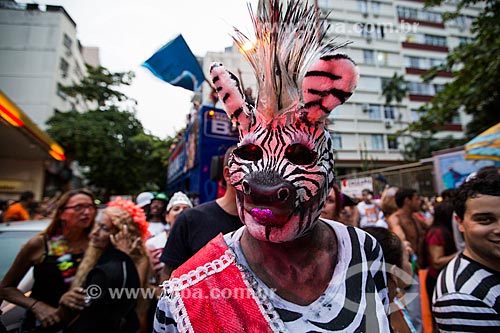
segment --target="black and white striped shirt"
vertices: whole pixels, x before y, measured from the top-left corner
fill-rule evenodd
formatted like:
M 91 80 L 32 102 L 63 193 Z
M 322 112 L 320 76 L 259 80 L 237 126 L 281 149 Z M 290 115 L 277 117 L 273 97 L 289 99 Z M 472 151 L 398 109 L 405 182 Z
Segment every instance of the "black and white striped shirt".
M 462 253 L 452 259 L 449 263 L 440 273 L 433 296 L 433 302 L 432 311 L 440 332 L 500 332 L 500 273 L 492 270 L 467 257 Z
M 278 314 L 288 332 L 354 332 L 363 333 L 370 332 L 386 333 L 391 331 L 388 318 L 389 306 L 382 250 L 379 245 L 373 237 L 360 229 L 349 227 L 333 221 L 324 220 L 334 231 L 339 241 L 338 248 L 338 261 L 329 285 L 321 297 L 309 305 L 302 306 L 289 302 L 278 295 L 255 276 L 256 285 L 260 288 L 257 292 L 266 295 L 270 304 Z M 154 325 L 154 332 L 178 332 L 173 316 L 168 304 L 168 296 L 159 300 Z M 250 271 L 249 266 L 241 250 L 239 241 L 243 232 L 243 228 L 225 236 L 227 244 L 235 252 L 238 263 Z

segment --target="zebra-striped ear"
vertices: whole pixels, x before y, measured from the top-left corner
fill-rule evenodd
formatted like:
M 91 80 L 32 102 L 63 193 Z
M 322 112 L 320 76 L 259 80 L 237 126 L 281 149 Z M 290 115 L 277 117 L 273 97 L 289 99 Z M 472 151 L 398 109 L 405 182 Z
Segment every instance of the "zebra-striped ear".
M 343 103 L 353 94 L 359 75 L 358 67 L 349 57 L 343 54 L 335 54 L 323 56 L 309 68 L 304 77 L 302 85 L 304 106 L 303 115 L 309 123 L 316 123 L 323 122 L 334 108 Z
M 247 104 L 238 79 L 234 74 L 225 69 L 223 65 L 219 63 L 213 63 L 210 70 L 212 81 L 215 86 L 220 99 L 223 103 L 227 114 L 234 124 L 235 122 L 241 132 L 247 133 L 254 119 L 253 115 L 253 111 L 249 109 L 249 105 Z

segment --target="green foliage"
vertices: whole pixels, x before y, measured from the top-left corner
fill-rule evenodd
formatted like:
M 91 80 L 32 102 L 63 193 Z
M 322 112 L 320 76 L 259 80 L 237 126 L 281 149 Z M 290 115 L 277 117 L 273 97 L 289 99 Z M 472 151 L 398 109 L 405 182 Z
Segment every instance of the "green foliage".
M 89 184 L 97 193 L 107 199 L 109 195 L 118 194 L 135 194 L 145 190 L 163 190 L 166 183 L 166 172 L 169 150 L 172 139 L 162 140 L 152 135 L 145 133 L 142 125 L 133 112 L 120 109 L 119 103 L 128 101 L 128 97 L 115 89 L 129 80 L 133 75 L 118 73 L 112 73 L 103 68 L 89 70 L 88 77 L 79 85 L 66 87 L 66 93 L 71 92 L 71 96 L 80 97 L 87 101 L 97 102 L 98 108 L 84 112 L 71 111 L 67 112 L 57 112 L 48 122 L 49 127 L 48 132 L 55 140 L 63 146 L 69 159 L 78 161 L 79 165 L 83 167 L 85 177 Z
M 386 80 L 382 88 L 382 95 L 385 96 L 387 105 L 391 104 L 394 99 L 399 105 L 404 98 L 408 92 L 408 88 L 403 75 L 399 75 L 395 72 L 391 78 L 391 79 Z
M 445 63 L 440 66 L 433 68 L 422 77 L 428 82 L 435 78 L 439 71 L 446 71 L 453 72 L 454 81 L 445 85 L 443 90 L 436 94 L 432 101 L 421 108 L 422 116 L 420 121 L 411 125 L 410 129 L 414 131 L 430 130 L 434 132 L 440 130 L 442 125 L 448 122 L 461 110 L 472 116 L 472 121 L 468 124 L 466 132 L 467 138 L 471 138 L 500 121 L 500 89 L 500 56 L 500 4 L 498 0 L 483 2 L 472 0 L 463 0 L 459 3 L 457 11 L 446 14 L 445 19 L 451 19 L 457 16 L 462 8 L 472 4 L 482 3 L 485 7 L 473 22 L 471 29 L 474 37 L 470 43 L 463 44 L 450 51 Z M 444 1 L 438 0 L 426 0 L 428 6 L 439 5 Z
M 440 150 L 452 148 L 459 146 L 465 143 L 466 139 L 456 139 L 451 136 L 439 139 L 435 138 L 430 133 L 426 133 L 421 136 L 408 136 L 409 141 L 405 145 L 403 153 L 403 157 L 405 161 L 410 162 L 414 162 L 419 161 L 422 159 L 431 157 L 433 152 Z
M 64 86 L 61 90 L 67 95 L 71 97 L 81 96 L 88 101 L 97 103 L 100 109 L 104 109 L 117 103 L 129 100 L 127 96 L 115 89 L 123 85 L 130 85 L 135 75 L 133 72 L 121 72 L 113 73 L 104 67 L 101 66 L 97 67 L 86 65 L 87 75 L 79 84 L 71 86 Z

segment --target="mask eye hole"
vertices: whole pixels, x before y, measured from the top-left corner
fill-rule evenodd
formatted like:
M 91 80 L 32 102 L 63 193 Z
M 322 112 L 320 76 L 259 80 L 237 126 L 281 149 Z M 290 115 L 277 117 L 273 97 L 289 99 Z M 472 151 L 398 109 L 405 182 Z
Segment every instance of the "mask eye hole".
M 294 164 L 299 165 L 308 165 L 312 164 L 316 161 L 317 157 L 317 153 L 302 144 L 291 144 L 285 151 L 285 156 L 288 160 Z
M 261 159 L 263 155 L 263 151 L 262 150 L 259 146 L 252 144 L 246 144 L 235 149 L 233 152 L 235 155 L 242 159 L 250 161 L 257 161 Z

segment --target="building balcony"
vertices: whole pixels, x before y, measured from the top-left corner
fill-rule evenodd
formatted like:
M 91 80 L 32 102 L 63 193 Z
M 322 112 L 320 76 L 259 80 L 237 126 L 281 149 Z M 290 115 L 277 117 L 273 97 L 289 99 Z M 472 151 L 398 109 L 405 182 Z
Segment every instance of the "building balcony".
M 409 95 L 409 99 L 410 101 L 421 102 L 430 102 L 434 96 L 428 95 L 410 94 Z
M 403 23 L 416 24 L 424 26 L 432 27 L 441 29 L 445 29 L 445 27 L 444 23 L 440 22 L 434 22 L 419 20 L 407 18 L 399 17 L 398 20 L 398 22 Z
M 407 67 L 405 68 L 406 74 L 408 74 L 421 75 L 427 72 L 427 69 L 423 69 L 411 67 Z M 437 74 L 438 77 L 442 77 L 451 78 L 453 77 L 453 73 L 452 72 L 444 71 L 439 71 Z
M 432 51 L 439 52 L 448 53 L 449 49 L 447 46 L 441 46 L 425 44 L 416 43 L 408 42 L 402 42 L 402 47 L 405 48 L 415 49 L 419 50 Z

